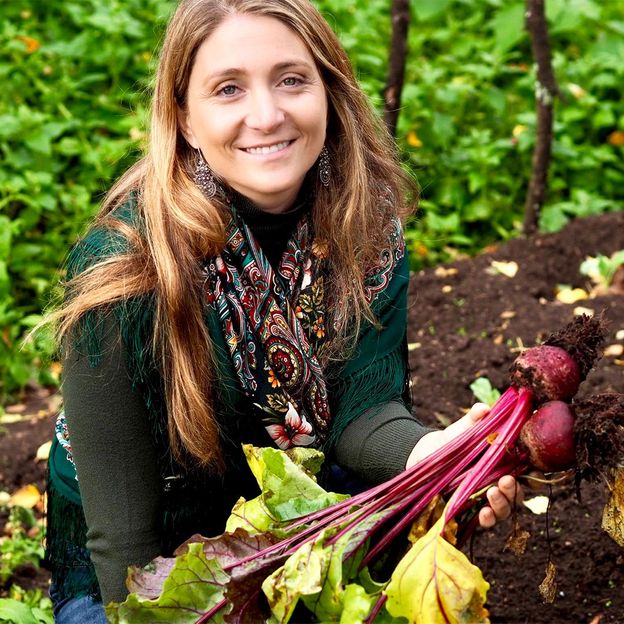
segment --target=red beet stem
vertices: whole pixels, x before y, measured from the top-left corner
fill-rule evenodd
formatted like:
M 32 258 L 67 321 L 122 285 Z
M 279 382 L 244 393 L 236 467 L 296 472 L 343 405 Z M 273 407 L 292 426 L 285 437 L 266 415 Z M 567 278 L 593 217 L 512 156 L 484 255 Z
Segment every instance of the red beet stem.
M 483 476 L 488 474 L 496 468 L 496 466 L 513 447 L 523 425 L 531 413 L 532 392 L 526 388 L 521 388 L 518 393 L 518 398 L 512 414 L 502 425 L 495 439 L 464 479 L 451 498 L 445 512 L 445 526 L 458 513 L 483 480 Z

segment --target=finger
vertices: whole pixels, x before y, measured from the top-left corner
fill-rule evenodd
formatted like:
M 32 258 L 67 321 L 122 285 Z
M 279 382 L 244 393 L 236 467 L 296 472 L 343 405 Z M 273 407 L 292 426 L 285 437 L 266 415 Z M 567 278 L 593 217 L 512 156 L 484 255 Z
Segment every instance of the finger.
M 485 416 L 490 410 L 489 406 L 484 403 L 475 403 L 465 415 L 461 418 L 447 426 L 445 430 L 447 438 L 448 440 L 458 435 L 471 427 L 479 420 Z
M 481 402 L 477 402 L 470 409 L 466 415 L 466 418 L 470 419 L 474 423 L 478 421 L 488 414 L 491 408 L 486 404 Z
M 488 502 L 497 520 L 503 520 L 510 516 L 511 510 L 510 502 L 506 496 L 501 491 L 498 487 L 494 486 L 494 487 L 489 488 L 486 494 Z
M 519 505 L 524 499 L 524 493 L 523 489 L 513 476 L 505 475 L 499 479 L 498 484 L 499 489 L 511 504 Z
M 496 517 L 493 511 L 490 507 L 483 507 L 479 512 L 479 523 L 481 527 L 486 529 L 491 528 L 496 524 Z

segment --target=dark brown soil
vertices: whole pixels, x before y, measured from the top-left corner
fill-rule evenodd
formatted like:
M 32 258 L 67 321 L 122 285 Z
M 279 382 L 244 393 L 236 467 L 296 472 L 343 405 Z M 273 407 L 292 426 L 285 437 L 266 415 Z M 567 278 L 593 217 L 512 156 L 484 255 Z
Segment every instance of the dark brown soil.
M 577 221 L 558 234 L 511 241 L 478 257 L 445 265 L 442 269 L 421 271 L 412 279 L 410 320 L 411 364 L 413 383 L 413 399 L 417 415 L 430 424 L 444 425 L 460 416 L 475 400 L 469 386 L 475 378 L 486 375 L 499 390 L 507 385 L 507 373 L 519 346 L 531 346 L 572 319 L 577 305 L 605 314 L 610 326 L 606 345 L 623 344 L 615 335 L 624 329 L 624 292 L 614 293 L 565 305 L 554 297 L 559 284 L 588 288 L 587 279 L 579 273 L 579 266 L 587 255 L 608 255 L 624 247 L 624 211 Z M 510 529 L 509 522 L 478 535 L 472 547 L 473 557 L 491 586 L 488 596 L 492 622 L 513 624 L 624 623 L 624 551 L 599 528 L 607 490 L 603 484 L 584 484 L 581 489 L 582 501 L 577 500 L 573 484 L 554 487 L 549 519 L 522 509 L 518 520 L 532 535 L 526 554 L 520 558 L 502 549 Z M 624 356 L 604 356 L 582 385 L 578 396 L 587 396 L 599 392 L 624 392 Z M 554 604 L 543 604 L 538 590 L 548 558 L 549 543 L 557 569 L 558 590 Z M 514 278 L 486 272 L 493 260 L 518 263 L 519 270 Z
M 477 257 L 417 273 L 412 281 L 409 337 L 415 411 L 427 423 L 442 426 L 457 418 L 475 401 L 468 386 L 477 377 L 486 375 L 499 390 L 506 386 L 509 367 L 519 348 L 532 345 L 571 320 L 578 305 L 599 312 L 604 310 L 610 327 L 606 345 L 623 344 L 615 335 L 624 329 L 624 294 L 616 292 L 570 304 L 561 304 L 554 296 L 559 283 L 587 289 L 587 280 L 577 270 L 587 255 L 606 254 L 624 248 L 624 211 L 576 221 L 557 234 L 511 241 Z M 511 523 L 478 534 L 472 546 L 473 557 L 491 586 L 488 597 L 492 623 L 525 624 L 624 624 L 624 551 L 599 528 L 606 492 L 604 484 L 583 484 L 581 502 L 576 497 L 573 484 L 554 486 L 549 518 L 534 515 L 525 508 L 519 512 L 520 523 L 532 534 L 526 554 L 520 558 L 502 549 Z M 7 426 L 4 435 L 0 434 L 0 490 L 12 491 L 29 482 L 43 487 L 44 465 L 34 462 L 35 451 L 52 433 L 52 417 L 38 417 Z M 580 397 L 599 392 L 624 392 L 624 356 L 604 356 L 581 387 Z M 543 577 L 550 547 L 557 570 L 558 587 L 554 604 L 543 604 L 537 588 Z M 486 271 L 493 260 L 517 263 L 519 269 L 514 278 Z M 27 577 L 12 579 L 24 587 L 30 586 Z

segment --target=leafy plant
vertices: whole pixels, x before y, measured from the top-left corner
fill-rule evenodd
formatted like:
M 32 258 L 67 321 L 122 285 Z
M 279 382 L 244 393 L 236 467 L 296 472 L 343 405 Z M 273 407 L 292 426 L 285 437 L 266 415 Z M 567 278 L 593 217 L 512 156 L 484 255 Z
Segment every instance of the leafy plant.
M 4 598 L 0 598 L 0 621 L 10 624 L 53 624 L 52 604 L 49 598 L 43 597 L 40 590 L 32 592 L 22 592 L 20 588 L 14 587 L 10 593 L 17 597 Z
M 596 286 L 607 290 L 611 285 L 618 269 L 624 265 L 624 250 L 620 250 L 615 252 L 609 257 L 599 254 L 595 257 L 587 257 L 580 267 L 581 274 L 588 276 Z
M 44 555 L 43 542 L 43 528 L 36 518 L 32 510 L 17 506 L 11 508 L 8 521 L 5 526 L 5 535 L 0 538 L 0 584 L 5 584 L 12 576 L 16 568 L 25 564 L 31 564 L 38 567 Z
M 56 354 L 49 332 L 24 345 L 24 338 L 50 301 L 67 248 L 85 228 L 111 182 L 140 155 L 145 139 L 147 112 L 153 72 L 165 22 L 176 4 L 175 0 L 71 0 L 64 2 L 0 2 L 0 76 L 7 87 L 0 92 L 0 321 L 0 404 L 19 391 L 29 379 L 55 384 L 49 368 Z M 474 253 L 490 242 L 519 234 L 535 132 L 532 58 L 523 25 L 523 1 L 494 0 L 421 0 L 411 3 L 409 53 L 397 141 L 407 171 L 418 179 L 421 189 L 421 211 L 408 224 L 406 233 L 413 269 L 448 259 L 458 253 Z M 572 218 L 620 209 L 624 198 L 624 107 L 620 87 L 624 79 L 624 8 L 621 3 L 592 0 L 551 0 L 547 3 L 556 75 L 567 97 L 557 105 L 548 199 L 541 216 L 541 230 L 556 231 Z M 391 26 L 389 0 L 348 3 L 339 0 L 314 1 L 336 31 L 353 61 L 357 76 L 374 106 L 381 112 Z
M 492 386 L 491 381 L 486 377 L 479 377 L 472 382 L 469 387 L 478 401 L 480 401 L 490 406 L 494 404 L 500 397 L 500 392 Z
M 158 37 L 174 2 L 163 0 L 134 0 L 100 3 L 93 0 L 82 2 L 32 2 L 4 3 L 0 6 L 0 76 L 7 87 L 0 92 L 0 154 L 3 164 L 0 174 L 0 398 L 2 402 L 32 378 L 44 383 L 55 383 L 47 368 L 54 354 L 54 344 L 48 332 L 25 344 L 24 336 L 41 317 L 42 310 L 51 297 L 53 286 L 59 278 L 58 270 L 69 247 L 93 215 L 105 189 L 138 155 L 145 128 L 145 91 L 149 84 Z

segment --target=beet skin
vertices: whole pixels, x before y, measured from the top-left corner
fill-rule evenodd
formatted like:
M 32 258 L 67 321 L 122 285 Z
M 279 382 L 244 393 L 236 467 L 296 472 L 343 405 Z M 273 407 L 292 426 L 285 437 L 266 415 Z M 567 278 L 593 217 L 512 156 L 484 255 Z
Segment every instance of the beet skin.
M 516 387 L 528 387 L 532 392 L 537 404 L 549 401 L 568 401 L 576 394 L 581 381 L 581 376 L 579 368 L 573 357 L 564 349 L 555 346 L 541 345 L 526 350 L 518 356 L 512 366 L 510 377 L 512 385 Z
M 528 451 L 531 464 L 538 469 L 547 472 L 554 472 L 568 469 L 574 466 L 576 453 L 574 442 L 574 425 L 575 417 L 569 405 L 561 401 L 551 401 L 544 404 L 530 417 L 521 430 L 520 439 Z

